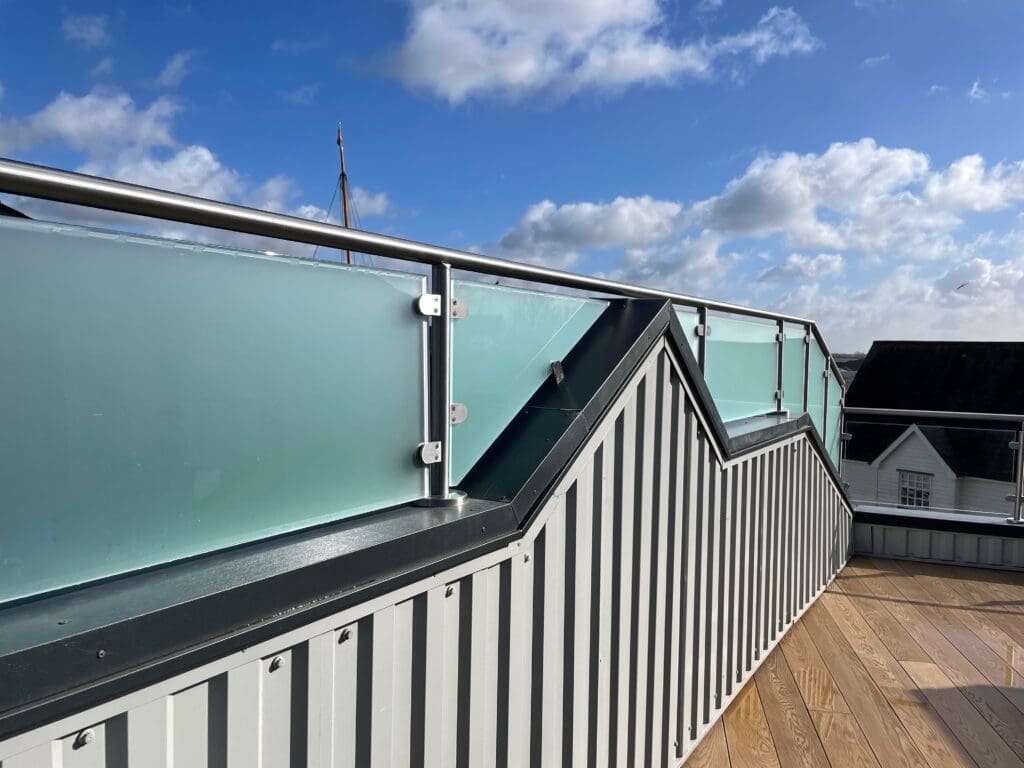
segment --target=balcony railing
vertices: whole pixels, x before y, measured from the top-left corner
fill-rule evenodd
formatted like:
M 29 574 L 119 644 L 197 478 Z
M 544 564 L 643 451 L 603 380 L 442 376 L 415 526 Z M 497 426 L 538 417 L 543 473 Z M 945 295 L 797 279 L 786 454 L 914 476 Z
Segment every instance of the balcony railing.
M 1024 432 L 1024 414 L 960 412 L 848 407 L 844 408 L 846 440 L 842 474 L 852 501 L 861 508 L 888 509 L 900 514 L 938 519 L 966 516 L 1002 522 L 1024 523 L 1024 465 L 1020 443 Z
M 2 352 L 4 515 L 1 603 L 408 502 L 454 506 L 463 502 L 457 486 L 532 395 L 616 297 L 670 300 L 723 420 L 732 432 L 808 414 L 838 467 L 843 382 L 814 322 L 762 310 L 553 270 L 1 159 L 0 191 L 431 265 L 428 276 L 19 219 L 0 219 L 0 320 L 5 328 Z M 585 296 L 484 284 L 481 275 L 573 289 Z

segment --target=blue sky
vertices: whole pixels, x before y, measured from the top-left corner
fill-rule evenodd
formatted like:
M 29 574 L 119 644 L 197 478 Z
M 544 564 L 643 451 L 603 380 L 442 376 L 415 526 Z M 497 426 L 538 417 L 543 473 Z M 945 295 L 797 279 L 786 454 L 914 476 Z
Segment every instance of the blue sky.
M 1024 111 L 1024 74 L 1018 51 L 1024 8 L 1019 2 L 850 0 L 782 4 L 709 0 L 670 3 L 653 0 L 422 0 L 375 3 L 276 4 L 150 3 L 132 6 L 0 0 L 4 44 L 0 49 L 0 154 L 312 217 L 324 217 L 337 172 L 334 127 L 341 120 L 363 228 L 801 314 L 818 320 L 834 350 L 866 349 L 872 338 L 1024 338 L 1024 168 L 1020 126 Z M 110 223 L 99 217 L 28 201 L 8 200 L 37 215 Z M 144 225 L 159 234 L 196 236 L 171 226 Z

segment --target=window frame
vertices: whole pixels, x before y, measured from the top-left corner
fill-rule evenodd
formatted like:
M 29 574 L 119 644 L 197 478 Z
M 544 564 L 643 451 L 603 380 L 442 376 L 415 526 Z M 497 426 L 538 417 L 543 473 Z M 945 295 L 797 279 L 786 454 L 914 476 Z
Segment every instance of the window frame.
M 927 509 L 931 507 L 931 497 L 934 474 L 915 470 L 897 469 L 897 502 L 899 507 L 918 509 Z

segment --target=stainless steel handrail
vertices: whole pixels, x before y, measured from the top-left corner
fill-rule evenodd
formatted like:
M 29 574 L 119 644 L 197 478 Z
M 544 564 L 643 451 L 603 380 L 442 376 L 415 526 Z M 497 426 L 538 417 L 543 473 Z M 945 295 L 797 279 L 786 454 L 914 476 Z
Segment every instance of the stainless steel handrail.
M 783 322 L 800 325 L 808 336 L 816 340 L 826 359 L 825 372 L 810 372 L 808 354 L 804 355 L 804 398 L 806 411 L 807 385 L 811 377 L 832 372 L 842 388 L 843 378 L 814 321 L 741 305 L 696 298 L 688 295 L 551 269 L 397 238 L 113 180 L 0 158 L 0 192 L 15 194 L 124 213 L 374 255 L 432 265 L 432 283 L 437 281 L 440 268 L 446 277 L 443 283 L 450 286 L 450 268 L 624 297 L 661 299 L 698 309 L 701 334 L 698 347 L 700 366 L 704 369 L 710 310 L 772 320 L 780 325 L 776 343 L 779 360 L 779 380 L 776 401 L 782 407 Z M 431 440 L 441 442 L 440 466 L 430 469 L 430 500 L 441 504 L 460 503 L 461 496 L 449 488 L 450 448 L 450 348 L 451 299 L 446 290 L 434 285 L 433 293 L 442 293 L 443 311 L 432 327 L 437 331 L 432 337 L 433 373 L 430 400 Z M 828 383 L 826 379 L 822 418 L 827 411 Z
M 844 406 L 843 411 L 844 420 L 849 416 L 879 416 L 924 419 L 981 421 L 996 422 L 1015 422 L 1016 435 L 1015 494 L 1007 500 L 1012 500 L 1014 507 L 1014 515 L 1007 521 L 1024 525 L 1024 414 L 942 411 Z
M 0 158 L 0 191 L 84 206 L 203 226 L 434 265 L 445 264 L 457 269 L 633 298 L 657 298 L 688 306 L 805 325 L 810 328 L 837 375 L 839 371 L 815 323 L 807 319 L 736 304 L 703 299 L 679 293 L 650 288 L 457 250 L 246 207 L 7 159 Z
M 1013 422 L 1019 423 L 1024 422 L 1024 414 L 989 413 L 899 409 L 845 406 L 843 411 L 848 415 L 869 415 L 918 418 L 926 418 L 962 420 Z

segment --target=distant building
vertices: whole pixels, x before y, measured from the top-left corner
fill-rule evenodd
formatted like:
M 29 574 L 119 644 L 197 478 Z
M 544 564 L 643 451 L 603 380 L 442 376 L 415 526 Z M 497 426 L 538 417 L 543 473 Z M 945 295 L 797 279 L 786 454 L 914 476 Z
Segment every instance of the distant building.
M 1014 493 L 1015 451 L 1009 447 L 1020 427 L 1019 423 L 894 417 L 856 416 L 848 418 L 845 430 L 851 436 L 845 447 L 844 476 L 854 501 L 946 510 L 980 511 L 1011 514 L 1014 506 L 1005 497 Z M 1024 413 L 1024 342 L 947 342 L 875 341 L 846 396 L 846 406 L 894 409 L 984 413 Z

